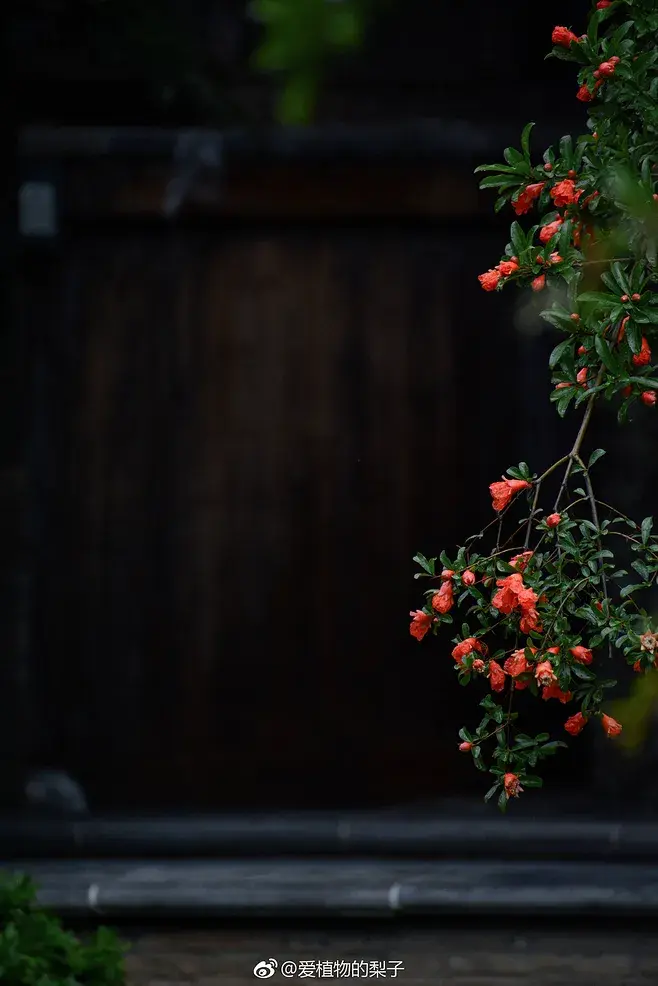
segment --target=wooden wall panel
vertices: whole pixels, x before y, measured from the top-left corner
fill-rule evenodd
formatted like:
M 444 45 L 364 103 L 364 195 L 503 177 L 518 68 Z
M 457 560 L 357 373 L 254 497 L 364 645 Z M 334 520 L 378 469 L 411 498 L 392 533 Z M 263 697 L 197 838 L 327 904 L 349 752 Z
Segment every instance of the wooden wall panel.
M 59 470 L 53 495 L 59 498 L 61 523 L 47 532 L 47 547 L 37 590 L 38 645 L 44 654 L 50 700 L 59 710 L 51 751 L 84 779 L 97 805 L 217 808 L 238 805 L 391 803 L 443 794 L 469 782 L 457 762 L 454 738 L 463 699 L 454 690 L 451 661 L 430 645 L 422 654 L 408 634 L 408 607 L 418 602 L 410 558 L 419 547 L 449 544 L 467 498 L 468 476 L 461 471 L 459 392 L 468 327 L 454 300 L 465 250 L 434 234 L 400 230 L 370 231 L 347 227 L 333 231 L 210 233 L 77 238 L 71 245 L 65 273 L 79 356 L 68 385 L 71 412 L 60 437 Z M 438 698 L 450 687 L 450 710 Z

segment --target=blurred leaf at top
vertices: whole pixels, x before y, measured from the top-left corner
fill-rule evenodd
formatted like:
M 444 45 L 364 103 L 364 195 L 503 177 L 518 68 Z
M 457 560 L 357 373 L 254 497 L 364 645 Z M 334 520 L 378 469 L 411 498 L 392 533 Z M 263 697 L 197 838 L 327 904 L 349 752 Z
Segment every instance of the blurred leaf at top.
M 254 65 L 257 69 L 279 75 L 281 79 L 277 109 L 279 121 L 285 124 L 305 124 L 312 117 L 324 64 L 330 55 L 357 48 L 361 42 L 366 12 L 367 0 L 253 0 L 252 15 L 263 27 L 263 39 L 254 54 Z

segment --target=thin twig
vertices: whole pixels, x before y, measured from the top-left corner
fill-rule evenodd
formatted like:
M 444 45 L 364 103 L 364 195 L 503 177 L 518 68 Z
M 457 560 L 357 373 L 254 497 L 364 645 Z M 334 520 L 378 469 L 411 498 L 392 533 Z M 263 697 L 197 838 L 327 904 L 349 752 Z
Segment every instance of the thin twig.
M 528 550 L 531 534 L 532 522 L 536 513 L 540 492 L 542 482 L 556 469 L 561 465 L 568 460 L 569 456 L 564 456 L 553 464 L 535 480 L 535 493 L 532 504 L 530 513 L 527 524 L 524 548 Z
M 585 465 L 579 454 L 576 454 L 575 460 L 581 468 L 583 473 L 591 511 L 592 519 L 597 531 L 597 544 L 600 554 L 603 550 L 603 547 L 596 499 L 594 493 L 588 468 Z M 605 602 L 605 614 L 609 620 L 609 600 L 607 582 L 604 559 L 600 556 L 599 561 L 603 594 Z M 612 643 L 608 636 L 608 657 L 612 660 Z
M 579 454 L 593 411 L 596 395 L 593 393 L 588 400 L 586 410 L 579 430 L 570 453 L 567 457 L 567 467 L 560 486 L 554 506 L 553 513 L 558 511 L 559 503 L 566 489 L 573 464 Z M 599 386 L 603 378 L 605 371 L 605 367 L 601 363 L 594 385 L 595 388 Z

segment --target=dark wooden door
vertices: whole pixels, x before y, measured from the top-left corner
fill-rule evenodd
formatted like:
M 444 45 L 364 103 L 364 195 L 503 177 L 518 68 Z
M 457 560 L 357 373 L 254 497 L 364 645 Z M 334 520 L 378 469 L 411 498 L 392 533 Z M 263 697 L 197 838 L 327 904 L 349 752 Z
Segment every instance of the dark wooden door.
M 487 413 L 488 401 L 503 378 L 493 379 L 481 300 L 472 283 L 490 248 L 466 235 L 447 238 L 439 229 L 327 228 L 79 235 L 68 245 L 60 279 L 59 316 L 70 326 L 73 352 L 68 376 L 51 395 L 53 456 L 44 507 L 33 638 L 43 686 L 42 713 L 49 725 L 37 757 L 61 761 L 83 779 L 97 807 L 205 808 L 254 805 L 393 803 L 455 792 L 471 781 L 456 755 L 455 733 L 463 711 L 462 691 L 455 686 L 447 645 L 420 647 L 408 635 L 408 610 L 419 602 L 411 559 L 415 551 L 455 543 L 471 503 L 487 501 L 479 487 L 498 464 L 495 435 L 474 455 L 464 420 Z

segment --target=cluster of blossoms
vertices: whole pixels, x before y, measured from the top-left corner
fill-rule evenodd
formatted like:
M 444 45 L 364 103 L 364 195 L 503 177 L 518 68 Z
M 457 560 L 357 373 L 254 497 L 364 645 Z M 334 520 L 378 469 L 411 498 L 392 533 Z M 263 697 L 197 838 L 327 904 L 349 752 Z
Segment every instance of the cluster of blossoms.
M 566 136 L 535 165 L 530 154 L 531 123 L 523 131 L 520 151 L 507 147 L 503 164 L 481 166 L 476 170 L 494 172 L 480 186 L 498 189 L 497 211 L 509 203 L 519 218 L 539 209 L 539 221 L 526 230 L 515 220 L 502 260 L 478 278 L 485 291 L 500 290 L 511 281 L 538 292 L 551 287 L 566 287 L 567 305 L 553 304 L 541 316 L 563 335 L 550 357 L 554 388 L 551 397 L 562 417 L 570 407 L 584 406 L 584 415 L 571 451 L 537 476 L 522 462 L 490 486 L 495 521 L 459 549 L 456 558 L 415 556 L 421 570 L 416 577 L 430 580 L 423 607 L 412 612 L 410 632 L 419 641 L 452 621 L 461 607 L 464 620 L 451 652 L 460 684 L 481 681 L 485 687 L 480 724 L 459 731 L 459 750 L 471 753 L 475 767 L 494 776 L 487 798 L 497 795 L 501 810 L 526 787 L 540 787 L 542 778 L 531 772 L 541 760 L 566 744 L 543 733 L 533 737 L 519 731 L 513 701 L 517 692 L 565 705 L 564 733 L 576 738 L 591 720 L 597 720 L 607 736 L 618 736 L 623 727 L 601 707 L 616 682 L 599 676 L 603 661 L 617 653 L 640 674 L 653 670 L 658 662 L 658 636 L 636 596 L 658 582 L 658 540 L 650 517 L 638 524 L 595 497 L 590 471 L 604 451 L 596 449 L 585 463 L 581 452 L 596 401 L 617 399 L 619 421 L 625 420 L 634 403 L 655 407 L 658 381 L 652 374 L 652 339 L 658 331 L 658 47 L 658 9 L 653 0 L 598 0 L 585 34 L 579 36 L 566 26 L 553 29 L 553 55 L 580 65 L 578 99 L 589 105 L 588 133 L 575 140 Z M 635 556 L 631 566 L 635 580 L 616 563 L 610 545 L 620 538 Z M 540 504 L 541 490 L 563 470 L 552 507 L 545 515 Z M 504 523 L 524 500 L 528 506 L 504 540 Z M 493 527 L 496 541 L 487 555 L 473 550 Z

